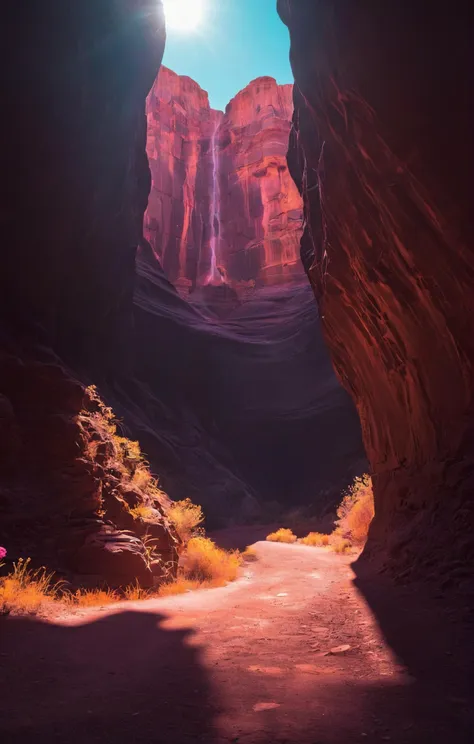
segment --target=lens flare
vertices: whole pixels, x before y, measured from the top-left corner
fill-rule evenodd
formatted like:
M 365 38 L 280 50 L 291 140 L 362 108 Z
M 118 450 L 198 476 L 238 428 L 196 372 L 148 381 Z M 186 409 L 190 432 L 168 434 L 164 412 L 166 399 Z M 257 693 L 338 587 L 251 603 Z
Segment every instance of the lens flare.
M 204 18 L 204 0 L 163 0 L 164 10 L 167 28 L 184 33 L 191 33 L 200 27 Z

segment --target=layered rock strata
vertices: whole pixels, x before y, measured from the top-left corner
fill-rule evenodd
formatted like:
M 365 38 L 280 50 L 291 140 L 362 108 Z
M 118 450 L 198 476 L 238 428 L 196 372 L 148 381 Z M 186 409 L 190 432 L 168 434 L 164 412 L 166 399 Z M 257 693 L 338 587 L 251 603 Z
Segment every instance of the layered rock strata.
M 302 205 L 300 196 L 289 174 L 286 162 L 286 152 L 292 112 L 292 85 L 278 85 L 273 78 L 264 77 L 254 80 L 229 103 L 224 114 L 210 108 L 207 93 L 188 77 L 178 75 L 162 67 L 147 101 L 148 134 L 147 149 L 152 176 L 152 187 L 145 219 L 145 235 L 162 264 L 169 279 L 184 293 L 209 283 L 215 284 L 226 283 L 241 293 L 248 287 L 280 284 L 301 277 L 299 246 L 302 224 Z

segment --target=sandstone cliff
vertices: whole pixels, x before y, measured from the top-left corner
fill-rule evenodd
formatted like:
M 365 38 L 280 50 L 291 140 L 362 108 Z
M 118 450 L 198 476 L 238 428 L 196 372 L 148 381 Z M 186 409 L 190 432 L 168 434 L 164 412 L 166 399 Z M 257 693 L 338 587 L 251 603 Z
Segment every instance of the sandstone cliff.
M 184 293 L 208 283 L 219 284 L 223 280 L 238 291 L 250 286 L 279 284 L 302 276 L 299 247 L 302 224 L 302 205 L 300 196 L 289 174 L 286 162 L 287 144 L 293 107 L 291 85 L 278 86 L 273 78 L 264 77 L 254 80 L 227 105 L 225 114 L 210 108 L 207 94 L 191 79 L 162 67 L 147 101 L 148 134 L 147 149 L 152 176 L 152 187 L 145 219 L 145 234 L 171 281 Z
M 307 224 L 302 246 L 305 263 L 319 303 L 325 337 L 339 377 L 354 398 L 361 419 L 365 446 L 374 474 L 376 510 L 367 553 L 381 554 L 403 570 L 427 573 L 432 565 L 461 565 L 472 558 L 473 399 L 474 319 L 471 182 L 474 163 L 471 54 L 472 18 L 468 5 L 457 1 L 448 9 L 421 1 L 379 3 L 366 0 L 355 5 L 347 0 L 322 3 L 309 0 L 279 0 L 279 11 L 291 34 L 291 58 L 295 79 L 295 130 L 290 142 L 289 163 L 303 194 Z
M 1 38 L 2 141 L 0 174 L 3 192 L 0 220 L 1 267 L 0 276 L 0 537 L 11 558 L 32 556 L 44 564 L 120 584 L 136 580 L 152 584 L 154 574 L 142 538 L 146 530 L 155 531 L 162 557 L 173 558 L 177 541 L 166 519 L 167 499 L 156 506 L 154 527 L 134 518 L 129 509 L 146 502 L 137 490 L 124 488 L 131 471 L 125 467 L 112 436 L 80 378 L 97 381 L 125 371 L 130 354 L 135 255 L 150 183 L 145 150 L 146 122 L 144 114 L 145 99 L 160 64 L 164 46 L 164 21 L 157 0 L 117 0 L 113 2 L 81 3 L 74 0 L 32 0 L 27 3 L 11 3 L 2 11 Z

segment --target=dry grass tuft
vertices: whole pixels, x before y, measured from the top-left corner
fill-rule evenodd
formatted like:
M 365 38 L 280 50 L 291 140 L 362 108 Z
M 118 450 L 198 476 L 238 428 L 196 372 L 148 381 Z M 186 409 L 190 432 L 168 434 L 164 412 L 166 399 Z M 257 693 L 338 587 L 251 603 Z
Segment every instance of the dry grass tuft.
M 24 560 L 20 558 L 9 575 L 0 580 L 0 613 L 24 613 L 29 614 L 37 612 L 46 603 L 57 599 L 62 583 L 53 581 L 53 574 L 47 573 L 44 567 L 36 570 L 29 568 L 31 558 Z
M 182 558 L 182 574 L 185 578 L 200 582 L 206 582 L 212 586 L 221 586 L 235 579 L 242 561 L 239 551 L 226 551 L 220 548 L 210 539 L 203 536 L 196 536 L 189 540 Z
M 244 551 L 243 551 L 242 555 L 242 559 L 246 562 L 254 562 L 258 560 L 258 555 L 256 551 L 253 547 L 249 546 L 248 545 Z
M 148 599 L 153 596 L 153 592 L 140 586 L 137 582 L 128 586 L 123 590 L 124 598 L 128 601 L 138 601 Z
M 305 537 L 300 539 L 299 542 L 305 545 L 317 547 L 324 547 L 329 545 L 330 539 L 329 535 L 317 532 L 311 532 Z
M 330 546 L 333 551 L 340 554 L 345 553 L 351 550 L 352 546 L 350 541 L 335 533 L 331 537 L 330 542 Z
M 135 469 L 131 478 L 131 483 L 134 488 L 138 490 L 146 492 L 149 486 L 153 484 L 154 479 L 146 464 L 143 462 L 138 465 Z
M 173 503 L 168 511 L 168 517 L 174 525 L 177 532 L 182 541 L 186 544 L 193 536 L 199 536 L 200 526 L 204 520 L 204 516 L 201 507 L 193 503 L 188 498 L 183 500 Z
M 152 507 L 148 505 L 144 504 L 139 504 L 137 507 L 130 509 L 130 512 L 135 519 L 140 519 L 144 521 L 154 521 L 156 518 L 156 510 Z
M 344 495 L 343 499 L 337 511 L 338 520 L 337 521 L 336 533 L 354 545 L 359 546 L 363 545 L 367 539 L 369 527 L 374 515 L 374 498 L 371 478 L 367 473 L 362 476 L 355 478 L 353 484 Z
M 286 528 L 281 528 L 274 532 L 275 533 L 270 533 L 266 538 L 267 541 L 286 543 L 295 543 L 297 540 L 297 538 L 291 530 Z
M 202 582 L 188 579 L 180 575 L 176 580 L 161 585 L 158 591 L 158 596 L 161 597 L 173 596 L 181 594 L 201 588 L 204 586 Z
M 111 589 L 107 588 L 108 589 L 80 589 L 75 592 L 65 595 L 64 599 L 67 604 L 73 605 L 79 607 L 89 607 L 100 606 L 114 603 L 120 601 L 118 594 Z

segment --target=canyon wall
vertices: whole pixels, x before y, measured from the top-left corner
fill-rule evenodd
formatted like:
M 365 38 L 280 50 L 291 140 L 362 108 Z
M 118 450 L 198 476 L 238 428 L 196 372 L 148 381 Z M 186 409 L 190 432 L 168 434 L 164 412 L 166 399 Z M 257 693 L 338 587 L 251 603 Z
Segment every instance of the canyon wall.
M 160 561 L 151 566 L 142 537 L 151 530 L 163 559 L 175 556 L 177 539 L 166 517 L 168 498 L 156 503 L 154 526 L 132 516 L 131 508 L 152 503 L 132 484 L 132 459 L 125 439 L 114 436 L 113 427 L 86 383 L 127 373 L 131 354 L 136 250 L 141 236 L 150 178 L 145 149 L 146 133 L 145 100 L 162 58 L 165 35 L 161 3 L 156 0 L 110 0 L 93 4 L 70 0 L 30 0 L 26 3 L 8 2 L 2 11 L 0 55 L 2 114 L 0 242 L 0 541 L 8 550 L 8 559 L 32 556 L 35 562 L 113 585 L 138 581 L 149 585 L 163 572 Z
M 337 0 L 327 3 L 310 0 L 278 0 L 279 13 L 291 32 L 291 61 L 295 78 L 294 131 L 290 140 L 289 165 L 303 195 L 307 223 L 301 251 L 318 300 L 324 333 L 338 376 L 355 400 L 362 425 L 364 442 L 374 476 L 376 510 L 366 554 L 385 557 L 402 573 L 439 574 L 440 566 L 468 567 L 474 557 L 472 491 L 474 472 L 473 415 L 474 308 L 474 266 L 471 192 L 474 161 L 473 120 L 472 14 L 467 4 L 455 1 L 448 9 L 416 0 L 411 3 Z
M 148 135 L 147 148 L 152 177 L 152 187 L 145 219 L 145 235 L 170 280 L 184 293 L 209 283 L 219 284 L 223 281 L 238 291 L 248 287 L 280 284 L 302 276 L 299 248 L 302 225 L 302 200 L 287 169 L 286 152 L 293 106 L 291 85 L 278 85 L 273 78 L 263 77 L 255 80 L 233 98 L 223 113 L 210 108 L 207 94 L 192 80 L 162 67 L 147 100 Z
M 27 4 L 10 2 L 2 20 L 1 65 L 9 73 L 2 76 L 2 128 L 1 169 L 3 189 L 0 228 L 2 263 L 0 275 L 0 308 L 3 316 L 21 332 L 41 337 L 75 363 L 113 368 L 123 359 L 132 318 L 133 270 L 136 247 L 142 233 L 142 217 L 149 190 L 149 171 L 144 150 L 146 130 L 143 104 L 161 62 L 165 37 L 161 3 L 154 0 L 111 0 L 97 4 L 64 0 L 32 1 Z

